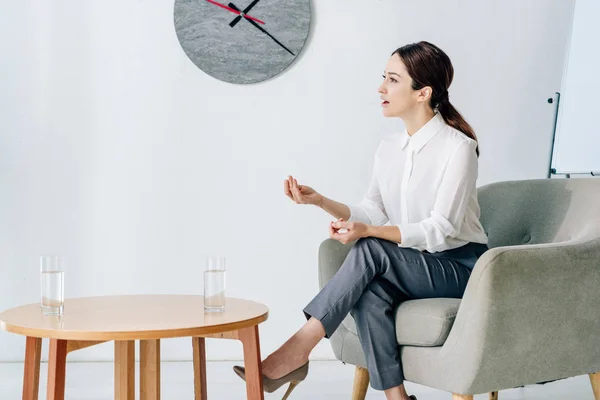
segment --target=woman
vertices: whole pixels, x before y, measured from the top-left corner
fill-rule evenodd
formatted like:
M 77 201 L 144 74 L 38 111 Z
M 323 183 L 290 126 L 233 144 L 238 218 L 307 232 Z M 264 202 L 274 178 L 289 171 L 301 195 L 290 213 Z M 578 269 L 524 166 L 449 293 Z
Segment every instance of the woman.
M 450 103 L 447 90 L 453 80 L 453 67 L 449 58 L 441 49 L 427 41 L 402 46 L 394 52 L 388 61 L 379 92 L 381 96 L 384 117 L 401 117 L 406 129 L 404 133 L 390 136 L 382 141 L 376 153 L 373 177 L 363 202 L 355 206 L 349 206 L 326 198 L 308 186 L 300 184 L 291 176 L 284 183 L 284 191 L 295 203 L 317 205 L 339 220 L 329 225 L 330 237 L 344 243 L 356 242 L 338 272 L 307 306 L 304 311 L 308 321 L 295 335 L 262 362 L 264 389 L 270 392 L 290 382 L 287 395 L 307 375 L 309 353 L 323 337 L 330 337 L 348 313 L 354 317 L 361 344 L 365 354 L 372 388 L 384 391 L 388 400 L 407 400 L 416 398 L 407 394 L 403 384 L 404 377 L 395 334 L 394 309 L 404 300 L 437 297 L 461 298 L 476 260 L 487 250 L 487 239 L 479 219 L 480 211 L 477 198 L 478 150 L 477 140 L 473 130 Z M 244 368 L 233 367 L 237 374 L 244 378 Z

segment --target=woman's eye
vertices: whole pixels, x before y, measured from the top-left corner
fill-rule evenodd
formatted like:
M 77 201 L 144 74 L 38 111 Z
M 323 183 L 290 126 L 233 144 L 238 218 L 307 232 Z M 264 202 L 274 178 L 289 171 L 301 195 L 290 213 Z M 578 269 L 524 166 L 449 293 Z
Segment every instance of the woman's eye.
M 390 81 L 394 83 L 398 82 L 397 81 L 396 79 L 392 78 L 390 78 Z

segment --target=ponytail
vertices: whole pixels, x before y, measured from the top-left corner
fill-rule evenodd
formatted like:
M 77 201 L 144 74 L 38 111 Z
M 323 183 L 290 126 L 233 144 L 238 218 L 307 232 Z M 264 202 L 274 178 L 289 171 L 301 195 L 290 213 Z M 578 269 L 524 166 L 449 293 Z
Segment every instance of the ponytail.
M 454 106 L 449 101 L 446 95 L 446 99 L 440 102 L 438 106 L 438 111 L 441 115 L 446 123 L 450 126 L 460 131 L 468 137 L 476 141 L 478 141 L 474 131 L 470 125 L 466 121 Z M 477 156 L 481 155 L 480 154 L 479 147 L 477 144 L 476 151 Z

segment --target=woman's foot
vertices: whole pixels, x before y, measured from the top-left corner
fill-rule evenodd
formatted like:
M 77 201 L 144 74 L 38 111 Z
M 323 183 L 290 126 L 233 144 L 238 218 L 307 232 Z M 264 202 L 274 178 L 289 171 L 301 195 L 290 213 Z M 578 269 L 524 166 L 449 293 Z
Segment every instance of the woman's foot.
M 401 384 L 401 385 L 388 389 L 385 390 L 386 399 L 389 400 L 417 400 L 415 395 L 411 395 L 409 396 L 406 391 L 405 388 L 404 384 Z
M 299 368 L 308 362 L 309 354 L 316 345 L 325 335 L 325 331 L 320 321 L 314 318 L 310 318 L 304 326 L 277 350 L 266 358 L 262 363 L 262 372 L 264 376 L 273 379 L 277 379 L 282 377 Z
M 262 361 L 262 371 L 263 375 L 271 379 L 278 379 L 286 375 L 299 368 L 308 362 L 308 354 L 300 351 L 301 347 L 295 338 L 293 337 L 277 350 Z

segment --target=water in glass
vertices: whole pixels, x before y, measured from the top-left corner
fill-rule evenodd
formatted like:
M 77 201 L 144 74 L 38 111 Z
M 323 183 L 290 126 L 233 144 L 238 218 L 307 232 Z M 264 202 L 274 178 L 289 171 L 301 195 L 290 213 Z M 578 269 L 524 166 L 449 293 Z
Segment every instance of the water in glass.
M 224 311 L 225 305 L 225 270 L 210 270 L 204 272 L 204 307 L 206 312 L 220 312 Z
M 42 312 L 47 315 L 62 315 L 64 306 L 64 271 L 41 271 L 41 302 Z

